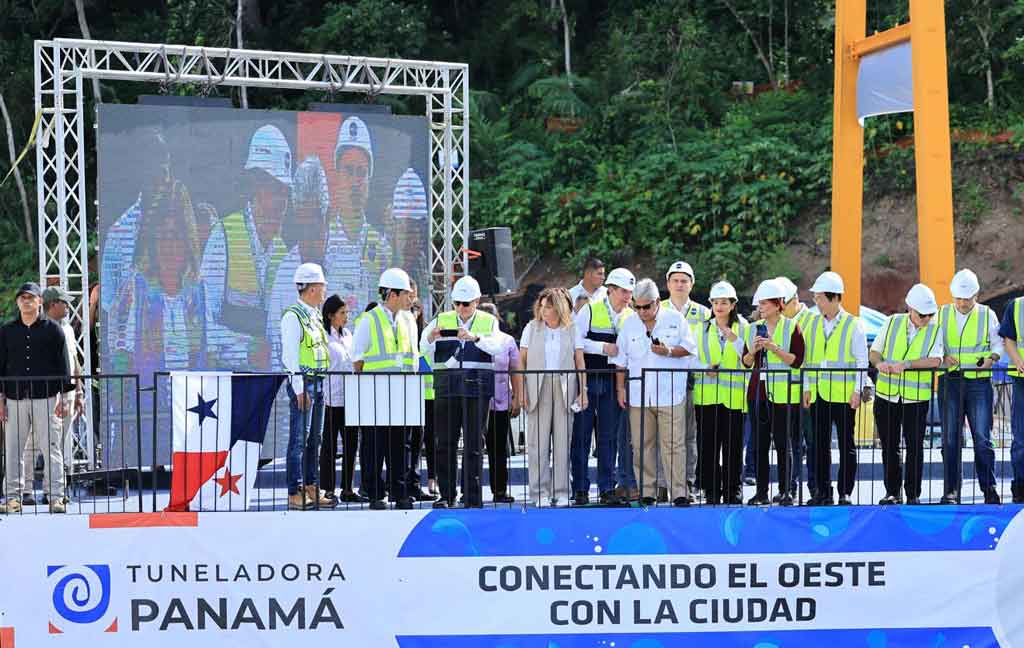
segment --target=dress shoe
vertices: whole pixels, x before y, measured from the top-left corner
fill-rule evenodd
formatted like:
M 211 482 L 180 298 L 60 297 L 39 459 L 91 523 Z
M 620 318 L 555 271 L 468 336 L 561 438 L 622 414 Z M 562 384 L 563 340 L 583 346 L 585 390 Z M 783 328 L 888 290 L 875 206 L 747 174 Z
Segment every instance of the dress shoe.
M 437 499 L 437 496 L 431 494 L 427 492 L 420 489 L 414 489 L 412 496 L 415 501 L 424 502 L 431 502 Z
M 438 499 L 433 503 L 432 508 L 435 509 L 445 509 L 449 508 L 449 502 L 444 499 Z
M 1001 504 L 1001 499 L 998 493 L 995 488 L 988 488 L 984 493 L 984 504 Z
M 804 506 L 819 506 L 821 501 L 819 497 L 815 495 L 813 495 L 804 502 Z
M 660 503 L 668 503 L 668 491 L 666 487 L 658 487 L 657 502 Z
M 394 502 L 394 508 L 400 510 L 412 510 L 414 507 L 414 500 L 410 496 L 405 498 L 401 498 Z
M 607 506 L 616 506 L 621 504 L 622 500 L 620 496 L 618 496 L 616 492 L 611 489 L 600 494 L 600 504 Z
M 960 495 L 958 491 L 951 491 L 942 496 L 939 503 L 946 505 L 954 505 L 960 503 Z
M 902 504 L 902 499 L 894 495 L 887 495 L 877 502 L 880 506 L 884 506 Z
M 772 500 L 780 506 L 788 507 L 793 505 L 794 501 L 792 496 L 788 492 L 784 493 L 779 493 L 777 501 Z
M 626 489 L 626 495 L 625 499 L 631 502 L 638 501 L 640 497 L 640 491 L 636 486 Z
M 643 497 L 639 500 L 643 506 L 648 507 L 656 504 L 656 498 L 652 497 Z
M 496 504 L 510 504 L 515 502 L 515 498 L 507 493 L 495 493 L 493 496 L 493 502 Z
M 838 505 L 843 506 L 852 506 L 852 501 L 848 495 L 840 495 L 838 499 Z
M 748 506 L 767 506 L 771 504 L 769 497 L 765 494 L 756 494 L 748 500 L 747 503 Z
M 33 493 L 25 493 L 21 498 L 21 504 L 25 506 L 35 506 L 37 502 L 36 501 Z
M 365 503 L 369 502 L 369 498 L 352 491 L 344 491 L 340 497 L 340 501 L 346 503 Z
M 917 497 L 908 497 L 906 500 L 906 504 L 909 505 L 921 505 L 921 500 Z
M 574 494 L 573 502 L 575 505 L 580 506 L 589 504 L 589 496 L 587 492 L 583 491 L 579 491 Z
M 723 504 L 732 506 L 739 505 L 743 504 L 741 496 L 737 494 L 733 494 L 726 497 Z
M 388 505 L 382 500 L 372 500 L 369 504 L 369 510 L 386 510 Z
M 691 498 L 685 496 L 681 496 L 673 499 L 673 506 L 678 507 L 689 507 L 691 503 Z
M 784 493 L 780 492 L 773 496 L 771 502 L 773 504 L 779 504 Z

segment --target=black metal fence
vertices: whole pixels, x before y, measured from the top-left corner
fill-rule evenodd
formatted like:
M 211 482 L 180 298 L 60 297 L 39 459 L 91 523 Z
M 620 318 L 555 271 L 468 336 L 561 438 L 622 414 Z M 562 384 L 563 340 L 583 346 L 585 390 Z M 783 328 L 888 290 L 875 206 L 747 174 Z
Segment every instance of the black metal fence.
M 440 507 L 684 506 L 989 503 L 1024 500 L 1024 483 L 1014 477 L 1013 461 L 1024 471 L 1024 443 L 1013 444 L 1012 421 L 1016 414 L 1018 435 L 1024 433 L 1024 381 L 997 373 L 990 379 L 923 371 L 932 387 L 926 401 L 914 392 L 879 394 L 875 371 L 855 370 L 837 380 L 836 370 L 758 371 L 767 389 L 750 389 L 751 371 L 646 370 L 630 377 L 619 371 L 523 371 L 494 374 L 478 370 L 451 370 L 434 374 L 327 374 L 313 378 L 274 374 L 156 374 L 151 386 L 141 386 L 137 375 L 82 377 L 82 390 L 100 416 L 91 422 L 74 411 L 74 395 L 67 395 L 69 413 L 56 417 L 56 399 L 8 399 L 3 458 L 5 511 L 19 514 L 184 510 L 344 510 Z M 860 401 L 851 403 L 844 386 L 823 399 L 819 387 L 831 373 L 830 386 L 852 383 Z M 806 408 L 804 393 L 815 395 Z

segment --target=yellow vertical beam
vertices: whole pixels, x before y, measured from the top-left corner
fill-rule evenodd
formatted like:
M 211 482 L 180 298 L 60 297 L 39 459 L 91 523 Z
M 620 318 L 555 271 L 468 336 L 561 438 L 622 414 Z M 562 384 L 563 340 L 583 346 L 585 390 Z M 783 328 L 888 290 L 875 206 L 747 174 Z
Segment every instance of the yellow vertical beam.
M 940 303 L 948 303 L 950 299 L 949 284 L 955 268 L 955 251 L 953 213 L 945 25 L 943 3 L 932 0 L 910 0 L 913 76 L 916 173 L 920 280 L 934 290 Z
M 866 29 L 866 0 L 836 0 L 834 107 L 832 185 L 831 269 L 842 276 L 845 284 L 844 307 L 854 314 L 859 312 L 861 293 L 862 219 L 863 189 L 863 130 L 857 119 L 856 87 L 859 62 L 850 51 L 851 44 L 864 38 Z

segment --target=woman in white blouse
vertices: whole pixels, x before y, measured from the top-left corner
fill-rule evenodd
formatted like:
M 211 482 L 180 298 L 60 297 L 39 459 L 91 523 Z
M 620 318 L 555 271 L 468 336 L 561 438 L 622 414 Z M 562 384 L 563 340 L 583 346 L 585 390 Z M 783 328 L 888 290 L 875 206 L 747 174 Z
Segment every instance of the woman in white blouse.
M 348 305 L 337 295 L 332 295 L 325 302 L 322 308 L 325 329 L 328 333 L 328 345 L 330 357 L 329 374 L 324 394 L 325 410 L 324 436 L 320 452 L 320 484 L 327 498 L 335 499 L 336 470 L 335 465 L 339 434 L 342 438 L 343 461 L 342 472 L 342 492 L 339 501 L 354 503 L 368 502 L 367 498 L 353 491 L 353 477 L 359 444 L 357 427 L 346 427 L 344 411 L 344 377 L 333 372 L 352 372 L 352 333 L 345 328 L 349 318 Z
M 550 505 L 567 504 L 569 500 L 569 436 L 574 412 L 587 406 L 585 366 L 581 347 L 576 345 L 575 325 L 572 317 L 570 296 L 563 288 L 543 290 L 534 306 L 534 319 L 525 326 L 521 340 L 521 360 L 528 372 L 547 370 L 562 373 L 527 373 L 524 408 L 528 415 L 527 451 L 530 498 L 537 506 L 550 501 Z

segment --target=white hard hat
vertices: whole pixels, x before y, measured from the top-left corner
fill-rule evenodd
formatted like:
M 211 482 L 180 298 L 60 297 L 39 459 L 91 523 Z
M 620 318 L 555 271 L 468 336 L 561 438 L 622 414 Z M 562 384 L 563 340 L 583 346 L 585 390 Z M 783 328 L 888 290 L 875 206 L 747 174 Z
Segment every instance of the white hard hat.
M 619 287 L 631 291 L 635 288 L 636 280 L 632 272 L 625 268 L 620 267 L 612 270 L 607 276 L 605 284 Z
M 844 284 L 842 279 L 839 274 L 831 271 L 825 271 L 816 280 L 810 289 L 812 293 L 827 293 L 844 294 Z
M 384 288 L 411 291 L 411 286 L 410 279 L 407 273 L 400 268 L 388 268 L 380 276 L 378 283 L 379 288 Z
M 754 302 L 756 303 L 762 300 L 773 299 L 784 299 L 785 289 L 775 280 L 771 279 L 762 281 L 759 285 L 754 296 Z
M 303 263 L 295 271 L 293 279 L 294 283 L 299 284 L 310 284 L 321 283 L 326 284 L 325 276 L 322 267 L 315 263 Z
M 414 169 L 408 168 L 399 179 L 394 189 L 392 203 L 392 216 L 396 219 L 426 220 L 428 214 L 427 195 L 422 181 Z
M 950 285 L 950 289 L 951 293 L 954 298 L 967 299 L 975 297 L 980 291 L 980 284 L 977 275 L 972 271 L 968 269 L 963 269 L 955 274 Z
M 264 125 L 257 130 L 251 138 L 245 170 L 261 170 L 285 185 L 290 187 L 292 183 L 292 155 L 290 147 L 282 132 L 276 127 L 272 125 Z
M 339 130 L 334 156 L 335 160 L 335 169 L 338 170 L 338 159 L 345 148 L 352 147 L 364 150 L 369 157 L 369 175 L 373 176 L 374 166 L 374 159 L 369 130 L 363 120 L 355 116 L 349 116 L 342 124 Z
M 788 302 L 797 296 L 798 292 L 798 288 L 795 283 L 785 276 L 780 276 L 775 278 L 775 280 L 783 289 L 785 293 L 783 297 L 784 301 Z
M 711 286 L 709 298 L 712 299 L 721 299 L 721 298 L 737 300 L 738 298 L 735 288 L 728 281 L 720 281 Z
M 478 281 L 470 276 L 465 276 L 457 280 L 452 289 L 451 295 L 452 301 L 471 302 L 481 297 L 481 290 Z
M 695 275 L 691 265 L 681 260 L 673 263 L 665 274 L 667 280 L 672 274 L 681 272 L 690 275 L 691 280 L 695 280 Z
M 930 315 L 936 313 L 938 309 L 937 301 L 934 292 L 926 285 L 919 283 L 913 286 L 908 292 L 905 301 L 908 306 L 923 315 Z

